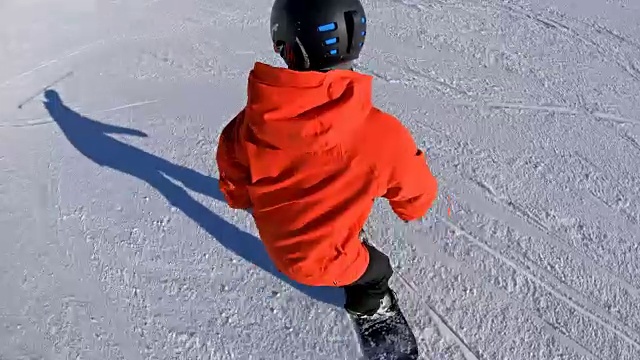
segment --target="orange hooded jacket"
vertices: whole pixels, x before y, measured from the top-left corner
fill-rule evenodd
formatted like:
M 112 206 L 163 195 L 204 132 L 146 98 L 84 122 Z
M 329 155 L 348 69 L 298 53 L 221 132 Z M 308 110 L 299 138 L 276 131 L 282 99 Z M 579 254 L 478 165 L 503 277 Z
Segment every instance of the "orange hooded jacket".
M 259 234 L 270 257 L 280 271 L 296 282 L 314 286 L 343 286 L 354 282 L 364 273 L 369 261 L 368 252 L 359 239 L 359 233 L 369 215 L 376 197 L 386 197 L 394 211 L 402 220 L 409 221 L 424 216 L 437 195 L 437 183 L 430 171 L 423 153 L 416 145 L 409 131 L 394 117 L 374 107 L 371 101 L 372 77 L 349 70 L 334 70 L 327 72 L 298 72 L 257 62 L 248 78 L 248 98 L 246 106 L 223 130 L 220 137 L 216 158 L 220 174 L 219 186 L 231 208 L 252 209 Z

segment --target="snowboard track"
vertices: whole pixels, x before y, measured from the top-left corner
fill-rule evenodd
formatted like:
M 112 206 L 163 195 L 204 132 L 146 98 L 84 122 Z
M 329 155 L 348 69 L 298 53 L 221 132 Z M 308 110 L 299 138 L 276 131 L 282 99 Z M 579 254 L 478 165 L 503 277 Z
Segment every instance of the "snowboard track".
M 508 258 L 486 244 L 470 233 L 456 225 L 446 218 L 438 216 L 438 219 L 458 234 L 461 235 L 469 241 L 521 274 L 567 304 L 573 309 L 616 334 L 630 345 L 640 350 L 640 343 L 628 334 L 634 332 L 623 324 L 595 306 L 588 304 L 587 299 L 581 299 L 579 303 L 575 298 L 581 297 L 576 290 L 565 284 L 557 280 L 553 281 L 551 276 L 548 276 L 546 280 L 539 278 L 514 261 Z M 537 267 L 535 264 L 530 263 L 526 265 Z M 635 333 L 636 338 L 640 338 L 639 334 Z M 571 296 L 567 293 L 573 293 Z
M 598 359 L 602 357 L 596 355 L 584 345 L 574 339 L 568 334 L 557 326 L 540 316 L 536 310 L 528 306 L 524 306 L 528 309 L 527 316 L 541 329 L 543 329 L 555 337 L 559 339 L 561 344 L 588 358 Z M 457 344 L 465 356 L 465 360 L 482 359 L 485 357 L 480 356 L 480 350 L 474 352 L 460 333 L 455 330 L 425 299 L 422 303 L 429 310 L 429 314 L 442 336 L 450 342 Z M 457 260 L 453 260 L 456 271 L 460 272 L 468 276 L 476 282 L 481 283 L 485 286 L 492 296 L 496 296 L 499 300 L 516 308 L 523 308 L 522 302 L 513 298 L 507 290 L 497 286 L 493 283 L 480 279 L 476 271 L 464 263 Z M 400 272 L 397 271 L 398 277 L 404 285 L 413 293 L 419 295 L 416 284 Z M 425 244 L 422 240 L 414 244 L 417 248 L 421 256 L 430 257 L 434 253 L 432 249 L 425 248 Z M 443 258 L 435 258 L 434 261 L 439 262 Z

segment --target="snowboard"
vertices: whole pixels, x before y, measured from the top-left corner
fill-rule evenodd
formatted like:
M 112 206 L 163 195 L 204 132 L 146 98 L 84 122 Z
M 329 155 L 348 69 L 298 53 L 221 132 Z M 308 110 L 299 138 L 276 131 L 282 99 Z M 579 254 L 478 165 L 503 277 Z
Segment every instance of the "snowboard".
M 389 310 L 388 314 L 382 314 L 367 318 L 357 317 L 350 315 L 359 338 L 362 351 L 366 360 L 418 360 L 418 346 L 415 336 L 398 304 L 396 302 Z

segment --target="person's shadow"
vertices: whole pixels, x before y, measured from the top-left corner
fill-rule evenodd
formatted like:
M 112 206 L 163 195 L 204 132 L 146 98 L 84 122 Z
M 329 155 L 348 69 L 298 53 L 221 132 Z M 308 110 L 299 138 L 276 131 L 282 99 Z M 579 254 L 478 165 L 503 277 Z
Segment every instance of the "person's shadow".
M 259 239 L 226 221 L 196 200 L 183 188 L 170 181 L 171 178 L 180 182 L 189 189 L 224 202 L 225 200 L 218 187 L 217 179 L 207 176 L 196 171 L 173 163 L 113 138 L 107 134 L 123 134 L 135 136 L 146 137 L 145 133 L 137 130 L 106 124 L 83 116 L 65 106 L 56 90 L 48 90 L 44 92 L 45 99 L 44 106 L 72 145 L 82 154 L 96 163 L 135 177 L 146 182 L 162 194 L 170 204 L 179 209 L 226 248 L 309 296 L 319 301 L 341 307 L 345 298 L 339 288 L 323 287 L 313 287 L 302 285 L 288 279 L 276 269 Z

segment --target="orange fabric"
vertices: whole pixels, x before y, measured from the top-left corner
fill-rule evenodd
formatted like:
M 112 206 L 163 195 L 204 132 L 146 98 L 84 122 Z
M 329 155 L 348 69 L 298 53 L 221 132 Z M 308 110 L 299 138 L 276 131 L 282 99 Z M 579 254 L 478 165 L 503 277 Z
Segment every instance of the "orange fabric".
M 437 183 L 430 171 L 423 152 L 418 149 L 409 131 L 394 117 L 374 107 L 371 102 L 371 76 L 347 70 L 333 70 L 329 72 L 298 72 L 257 62 L 248 78 L 248 99 L 245 107 L 222 131 L 216 157 L 220 174 L 219 186 L 231 208 L 251 209 L 261 238 L 272 260 L 280 271 L 295 281 L 308 285 L 344 286 L 357 280 L 368 266 L 369 256 L 358 235 L 370 213 L 375 196 L 387 198 L 394 212 L 403 220 L 410 221 L 424 216 L 436 197 Z

